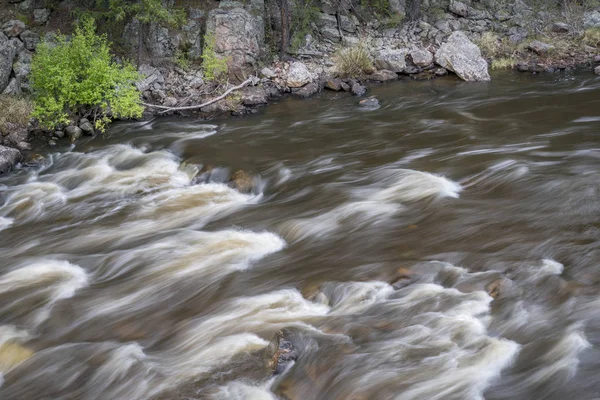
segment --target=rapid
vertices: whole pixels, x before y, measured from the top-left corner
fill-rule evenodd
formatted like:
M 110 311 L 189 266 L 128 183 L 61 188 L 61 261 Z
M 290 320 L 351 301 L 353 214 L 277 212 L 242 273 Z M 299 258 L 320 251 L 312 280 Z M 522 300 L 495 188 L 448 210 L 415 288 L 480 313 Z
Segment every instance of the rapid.
M 205 122 L 186 117 L 114 124 L 105 135 L 43 150 L 45 159 L 39 167 L 23 167 L 0 178 L 0 400 L 165 400 L 174 399 L 456 400 L 600 399 L 600 78 L 584 73 L 572 72 L 535 76 L 503 73 L 488 83 L 466 84 L 452 78 L 418 82 L 406 81 L 371 88 L 381 103 L 380 109 L 362 109 L 346 94 L 326 93 L 304 100 L 285 98 L 251 116 Z M 295 356 L 274 374 L 268 347 L 275 336 L 282 334 Z M 252 178 L 244 191 L 228 180 L 239 169 Z

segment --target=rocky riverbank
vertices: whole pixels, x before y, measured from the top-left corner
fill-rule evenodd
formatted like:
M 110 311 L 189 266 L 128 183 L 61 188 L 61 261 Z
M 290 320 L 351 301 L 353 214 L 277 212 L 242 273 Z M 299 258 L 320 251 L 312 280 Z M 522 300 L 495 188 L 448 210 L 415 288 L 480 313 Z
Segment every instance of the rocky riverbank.
M 403 0 L 388 1 L 386 14 L 375 12 L 368 2 L 325 0 L 303 3 L 311 5 L 309 18 L 302 16 L 304 23 L 293 32 L 293 44 L 285 54 L 275 55 L 282 42 L 286 25 L 292 25 L 302 10 L 293 8 L 286 22 L 278 2 L 267 0 L 242 1 L 201 1 L 198 8 L 187 6 L 187 24 L 176 29 L 150 24 L 147 34 L 138 39 L 141 30 L 136 20 L 124 22 L 119 38 L 123 55 L 143 54 L 139 69 L 145 78 L 137 84 L 144 102 L 150 105 L 145 114 L 147 118 L 166 114 L 195 115 L 202 118 L 253 113 L 272 99 L 285 95 L 308 97 L 322 90 L 345 91 L 357 96 L 365 96 L 369 82 L 384 82 L 400 79 L 430 79 L 450 74 L 466 81 L 490 81 L 489 69 L 512 68 L 531 73 L 560 71 L 584 65 L 600 73 L 600 9 L 591 7 L 568 11 L 543 8 L 518 0 L 500 2 L 439 0 L 422 1 L 420 18 L 414 21 L 406 20 L 407 6 Z M 23 0 L 5 6 L 8 20 L 3 23 L 0 35 L 0 92 L 8 96 L 30 95 L 28 79 L 31 59 L 40 40 L 51 40 L 70 5 L 65 1 L 52 8 L 46 8 L 35 0 Z M 41 135 L 51 146 L 64 139 L 74 142 L 83 134 L 96 134 L 89 120 L 83 119 L 53 132 L 41 132 L 34 124 L 13 124 L 0 130 L 0 172 L 7 171 L 22 158 L 20 152 L 30 150 L 30 136 Z M 201 61 L 206 37 L 212 37 L 211 48 L 216 57 L 228 61 L 228 75 L 220 80 L 208 79 Z M 198 109 L 178 109 L 203 103 L 251 76 L 257 76 L 251 84 L 214 103 Z M 360 70 L 349 72 L 345 63 L 364 63 Z M 357 60 L 354 53 L 343 52 L 360 48 L 363 59 Z

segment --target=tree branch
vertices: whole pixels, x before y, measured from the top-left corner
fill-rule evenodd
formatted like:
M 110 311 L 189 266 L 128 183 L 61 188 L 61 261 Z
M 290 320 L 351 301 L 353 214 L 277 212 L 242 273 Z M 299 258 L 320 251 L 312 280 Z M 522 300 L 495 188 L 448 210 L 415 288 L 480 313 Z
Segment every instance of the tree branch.
M 254 82 L 255 78 L 251 77 L 246 80 L 240 84 L 229 89 L 219 96 L 212 99 L 204 103 L 198 105 L 175 107 L 169 107 L 144 103 L 142 102 L 141 104 L 147 107 L 151 107 L 163 110 L 161 113 L 164 113 L 172 111 L 177 111 L 195 109 L 201 108 L 207 106 L 225 98 L 233 91 L 241 89 L 249 84 Z

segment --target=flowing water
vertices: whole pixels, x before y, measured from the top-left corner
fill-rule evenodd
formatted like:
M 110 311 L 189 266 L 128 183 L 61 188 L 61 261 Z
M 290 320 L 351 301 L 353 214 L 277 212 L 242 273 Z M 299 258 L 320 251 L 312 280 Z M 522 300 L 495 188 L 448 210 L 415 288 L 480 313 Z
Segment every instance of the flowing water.
M 588 74 L 500 75 L 489 84 L 465 84 L 449 78 L 426 82 L 399 82 L 371 89 L 382 101 L 379 110 L 361 110 L 349 95 L 326 93 L 307 100 L 285 98 L 253 116 L 207 123 L 190 119 L 169 119 L 113 125 L 106 137 L 89 138 L 73 148 L 52 149 L 41 167 L 20 169 L 0 179 L 0 396 L 1 400 L 74 399 L 92 400 L 201 399 L 428 399 L 600 399 L 600 80 Z M 274 374 L 267 365 L 269 343 L 280 330 L 295 357 Z M 252 190 L 239 191 L 226 181 L 239 168 L 253 175 Z

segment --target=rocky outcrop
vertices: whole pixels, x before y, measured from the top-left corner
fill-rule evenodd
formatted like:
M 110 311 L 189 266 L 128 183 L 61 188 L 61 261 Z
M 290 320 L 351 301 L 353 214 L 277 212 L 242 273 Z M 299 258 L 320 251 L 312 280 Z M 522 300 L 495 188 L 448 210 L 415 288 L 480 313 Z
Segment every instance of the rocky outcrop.
M 12 170 L 12 169 L 21 159 L 21 154 L 19 150 L 12 148 L 0 145 L 0 174 L 6 173 Z
M 491 79 L 489 74 L 487 61 L 482 56 L 479 47 L 469 40 L 463 32 L 458 31 L 451 34 L 447 41 L 439 48 L 435 55 L 435 60 L 437 64 L 453 72 L 462 79 L 466 81 L 488 81 Z
M 222 1 L 217 9 L 212 10 L 209 14 L 207 22 L 207 34 L 215 39 L 214 48 L 218 56 L 227 58 L 229 66 L 230 77 L 242 80 L 253 70 L 258 66 L 264 44 L 264 21 L 261 12 L 253 11 L 261 5 L 253 4 L 245 8 L 241 3 L 234 1 Z
M 4 34 L 0 32 L 0 94 L 5 90 L 9 83 L 10 78 L 13 66 L 13 61 L 17 52 L 17 47 L 15 44 L 16 39 L 10 39 Z

